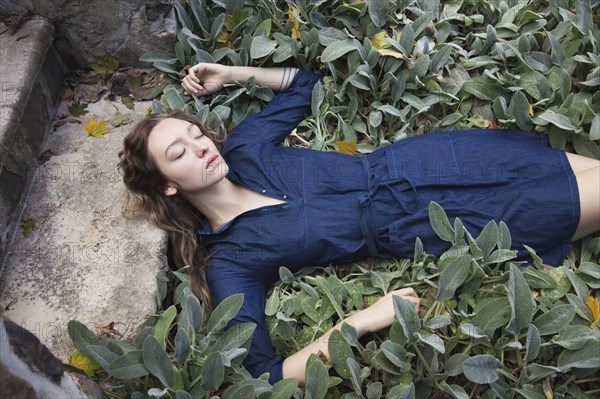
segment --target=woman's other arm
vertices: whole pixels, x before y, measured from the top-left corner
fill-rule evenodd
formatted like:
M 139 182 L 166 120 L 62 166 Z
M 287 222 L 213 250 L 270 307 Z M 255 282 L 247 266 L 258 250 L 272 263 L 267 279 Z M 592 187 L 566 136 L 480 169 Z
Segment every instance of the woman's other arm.
M 245 82 L 249 78 L 254 76 L 258 85 L 271 88 L 275 92 L 285 91 L 290 85 L 298 70 L 297 68 L 279 67 L 272 68 L 229 66 L 219 64 L 207 63 L 200 63 L 191 67 L 182 81 L 185 95 L 193 94 L 199 96 L 210 94 L 221 90 L 225 84 L 236 82 Z
M 311 354 L 321 352 L 329 359 L 328 344 L 328 340 L 333 331 L 340 328 L 342 323 L 346 323 L 352 325 L 357 331 L 359 337 L 368 332 L 373 332 L 378 331 L 391 325 L 394 319 L 393 296 L 398 296 L 410 300 L 414 307 L 418 312 L 420 300 L 412 288 L 404 288 L 389 293 L 371 306 L 356 313 L 350 316 L 335 326 L 322 336 L 304 348 L 292 355 L 286 358 L 283 363 L 283 378 L 297 378 L 303 385 L 305 381 L 306 363 Z

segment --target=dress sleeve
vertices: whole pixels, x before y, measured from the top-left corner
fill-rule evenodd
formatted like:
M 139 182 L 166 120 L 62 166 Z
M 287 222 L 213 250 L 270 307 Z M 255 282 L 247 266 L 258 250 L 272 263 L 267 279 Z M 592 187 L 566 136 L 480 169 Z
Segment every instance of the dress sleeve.
M 321 75 L 305 71 L 299 70 L 294 78 L 290 87 L 284 92 L 280 93 L 270 100 L 263 110 L 254 115 L 247 118 L 234 128 L 225 141 L 225 147 L 239 139 L 254 139 L 267 140 L 275 145 L 280 144 L 283 140 L 305 117 L 306 113 L 310 111 L 312 92 L 315 83 L 321 79 Z
M 246 276 L 230 276 L 213 281 L 209 277 L 209 282 L 216 305 L 229 296 L 238 293 L 244 293 L 244 302 L 238 314 L 228 323 L 227 329 L 239 323 L 250 322 L 257 324 L 253 334 L 249 352 L 244 361 L 244 367 L 256 378 L 269 371 L 269 382 L 273 384 L 283 378 L 282 371 L 283 358 L 276 355 L 265 323 L 265 314 L 266 286 L 261 282 Z

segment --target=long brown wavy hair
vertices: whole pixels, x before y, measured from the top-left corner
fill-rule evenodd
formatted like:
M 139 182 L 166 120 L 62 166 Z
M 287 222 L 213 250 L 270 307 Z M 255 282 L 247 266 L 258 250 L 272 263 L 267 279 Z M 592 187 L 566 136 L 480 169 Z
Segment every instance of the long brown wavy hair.
M 123 212 L 127 216 L 136 211 L 142 211 L 148 221 L 167 232 L 171 243 L 174 263 L 179 268 L 187 267 L 192 290 L 203 302 L 208 309 L 212 309 L 212 296 L 206 280 L 205 265 L 208 258 L 208 253 L 195 234 L 201 215 L 198 210 L 192 206 L 178 193 L 172 196 L 167 196 L 164 191 L 167 181 L 158 168 L 148 151 L 148 141 L 150 133 L 163 119 L 172 118 L 183 120 L 198 126 L 203 133 L 211 139 L 220 151 L 222 146 L 222 138 L 219 133 L 204 128 L 195 117 L 182 111 L 170 111 L 163 113 L 149 115 L 136 124 L 124 140 L 123 148 L 119 153 L 119 166 L 127 191 Z

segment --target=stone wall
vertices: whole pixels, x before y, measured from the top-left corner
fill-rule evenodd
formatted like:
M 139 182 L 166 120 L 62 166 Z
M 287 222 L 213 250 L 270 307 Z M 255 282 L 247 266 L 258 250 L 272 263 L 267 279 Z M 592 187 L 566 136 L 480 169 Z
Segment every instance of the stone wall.
M 85 67 L 94 62 L 93 56 L 110 54 L 120 61 L 120 66 L 149 66 L 139 61 L 139 57 L 147 51 L 162 50 L 173 51 L 175 42 L 176 20 L 171 0 L 0 0 L 0 16 L 5 20 L 10 17 L 17 24 L 18 16 L 26 18 L 31 15 L 47 18 L 56 29 L 55 36 L 55 45 L 64 59 L 75 67 Z

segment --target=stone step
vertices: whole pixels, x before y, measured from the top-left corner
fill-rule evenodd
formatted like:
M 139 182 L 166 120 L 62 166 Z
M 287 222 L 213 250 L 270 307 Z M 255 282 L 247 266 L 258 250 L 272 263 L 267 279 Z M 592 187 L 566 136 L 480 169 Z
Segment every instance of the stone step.
M 57 105 L 62 83 L 67 69 L 53 45 L 54 27 L 45 19 L 30 19 L 23 22 L 14 33 L 4 23 L 0 23 L 0 203 L 0 271 L 6 254 L 6 248 L 12 239 L 20 217 L 20 199 L 27 190 L 28 174 L 37 166 L 37 156 L 42 148 L 45 135 L 51 125 Z
M 90 119 L 112 121 L 117 110 L 123 114 L 131 113 L 133 123 L 145 115 L 151 102 L 137 102 L 133 110 L 129 110 L 121 103 L 102 99 L 88 106 L 88 113 L 80 117 L 62 119 L 48 135 L 44 143 L 35 154 L 44 153 L 30 175 L 33 181 L 25 199 L 22 214 L 18 220 L 32 219 L 34 226 L 30 234 L 25 237 L 20 227 L 6 252 L 6 259 L 0 278 L 0 306 L 4 311 L 4 316 L 33 333 L 61 360 L 66 361 L 73 350 L 67 331 L 67 322 L 75 318 L 97 333 L 108 332 L 131 339 L 148 314 L 156 313 L 156 273 L 166 265 L 166 234 L 140 218 L 126 220 L 121 213 L 124 195 L 124 187 L 117 170 L 118 154 L 124 137 L 133 124 L 113 128 L 103 139 L 89 136 L 83 128 Z M 59 104 L 57 115 L 68 115 L 69 102 Z M 18 148 L 5 146 L 2 151 L 17 152 Z

